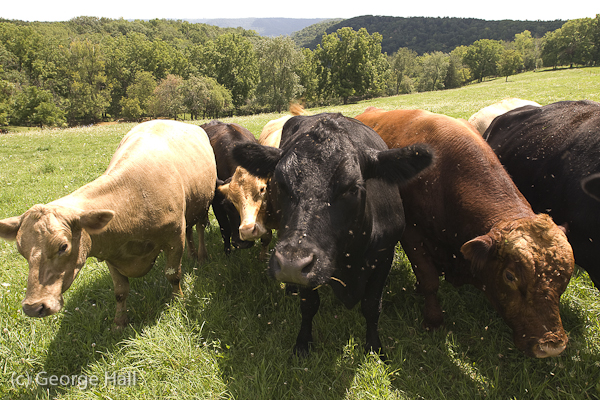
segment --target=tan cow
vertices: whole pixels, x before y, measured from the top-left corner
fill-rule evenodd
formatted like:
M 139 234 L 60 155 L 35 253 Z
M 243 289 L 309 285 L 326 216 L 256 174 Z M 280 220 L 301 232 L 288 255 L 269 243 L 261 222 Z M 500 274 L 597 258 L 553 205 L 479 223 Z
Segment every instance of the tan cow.
M 204 240 L 204 229 L 216 182 L 216 166 L 213 152 L 206 134 L 200 127 L 173 121 L 151 121 L 135 126 L 122 140 L 104 174 L 70 194 L 45 205 L 35 205 L 23 214 L 0 221 L 0 238 L 15 240 L 19 251 L 29 264 L 29 272 L 26 296 L 22 303 L 24 312 L 31 317 L 44 317 L 58 312 L 63 306 L 63 293 L 69 288 L 89 256 L 106 261 L 113 280 L 117 302 L 115 322 L 119 328 L 128 323 L 126 301 L 129 291 L 129 277 L 142 277 L 148 273 L 160 252 L 164 251 L 166 258 L 165 274 L 175 293 L 180 294 L 181 261 L 187 239 L 190 253 L 195 259 L 204 260 L 207 256 Z M 199 253 L 194 245 L 192 237 L 192 225 L 197 225 L 199 240 Z
M 473 114 L 468 120 L 469 123 L 474 126 L 481 135 L 483 135 L 487 128 L 496 117 L 514 109 L 528 105 L 538 107 L 542 106 L 536 102 L 517 98 L 508 98 L 484 108 Z
M 279 148 L 281 138 L 281 134 L 283 127 L 288 120 L 294 116 L 301 115 L 310 115 L 304 109 L 303 107 L 298 104 L 290 104 L 290 114 L 268 122 L 263 128 L 258 140 L 261 145 Z

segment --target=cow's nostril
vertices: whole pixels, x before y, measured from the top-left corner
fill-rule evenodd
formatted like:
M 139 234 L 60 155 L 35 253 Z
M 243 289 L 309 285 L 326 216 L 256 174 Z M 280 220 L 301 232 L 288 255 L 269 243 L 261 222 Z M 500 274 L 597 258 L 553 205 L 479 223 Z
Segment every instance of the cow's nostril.
M 314 255 L 312 254 L 300 260 L 301 273 L 305 275 L 308 275 L 311 271 L 313 267 L 314 263 Z M 301 265 L 303 264 L 304 266 Z

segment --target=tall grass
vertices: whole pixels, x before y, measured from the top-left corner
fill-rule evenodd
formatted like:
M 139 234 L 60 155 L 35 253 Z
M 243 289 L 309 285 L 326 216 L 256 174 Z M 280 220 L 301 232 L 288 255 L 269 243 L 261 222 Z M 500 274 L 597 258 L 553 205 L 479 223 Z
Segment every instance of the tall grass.
M 65 308 L 58 314 L 42 319 L 27 318 L 20 310 L 26 285 L 27 264 L 11 242 L 0 241 L 0 397 L 10 399 L 183 399 L 467 399 L 484 397 L 498 399 L 596 399 L 600 397 L 600 296 L 585 272 L 577 271 L 561 301 L 561 314 L 571 342 L 560 358 L 529 359 L 513 346 L 511 331 L 480 292 L 468 286 L 456 288 L 442 281 L 440 296 L 447 325 L 434 333 L 421 329 L 423 300 L 413 290 L 415 280 L 406 258 L 399 248 L 384 294 L 380 333 L 389 360 L 386 364 L 362 351 L 365 328 L 359 307 L 347 311 L 326 287 L 322 289 L 322 304 L 314 323 L 315 346 L 307 360 L 290 357 L 300 320 L 298 297 L 286 295 L 280 284 L 266 277 L 266 263 L 258 260 L 259 247 L 235 251 L 228 257 L 224 256 L 218 227 L 213 218 L 207 234 L 210 261 L 199 267 L 184 257 L 183 298 L 170 298 L 170 286 L 163 275 L 164 259 L 146 276 L 131 280 L 131 293 L 128 302 L 132 323 L 125 330 L 115 331 L 113 321 L 115 305 L 112 283 L 105 264 L 91 258 L 65 296 Z M 119 125 L 0 135 L 0 218 L 21 214 L 35 203 L 45 203 L 67 194 L 103 173 L 120 139 L 134 124 Z M 422 108 L 464 119 L 482 107 L 506 97 L 521 97 L 545 104 L 560 100 L 587 99 L 600 101 L 600 68 L 529 73 L 454 90 L 377 99 L 345 106 L 314 109 L 310 112 L 333 111 L 354 117 L 370 105 L 385 108 Z M 265 123 L 280 114 L 269 114 L 225 120 L 241 123 L 257 135 Z M 62 378 L 65 384 L 43 385 L 53 375 Z

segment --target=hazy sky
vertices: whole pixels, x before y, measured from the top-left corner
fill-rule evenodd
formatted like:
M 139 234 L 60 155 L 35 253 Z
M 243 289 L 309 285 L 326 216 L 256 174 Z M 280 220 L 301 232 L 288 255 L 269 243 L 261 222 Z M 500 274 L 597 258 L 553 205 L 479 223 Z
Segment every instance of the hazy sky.
M 32 21 L 65 21 L 78 16 L 88 16 L 131 19 L 151 19 L 156 18 L 179 19 L 265 17 L 308 18 L 348 18 L 365 15 L 378 15 L 402 17 L 415 16 L 477 18 L 489 20 L 511 19 L 516 20 L 564 20 L 588 17 L 593 17 L 600 12 L 600 7 L 596 1 L 585 0 L 557 1 L 514 0 L 492 1 L 471 0 L 461 1 L 438 0 L 378 1 L 327 1 L 307 0 L 302 2 L 270 1 L 230 1 L 150 0 L 143 1 L 115 0 L 87 1 L 83 0 L 32 0 L 18 1 L 4 0 L 0 10 L 0 18 Z

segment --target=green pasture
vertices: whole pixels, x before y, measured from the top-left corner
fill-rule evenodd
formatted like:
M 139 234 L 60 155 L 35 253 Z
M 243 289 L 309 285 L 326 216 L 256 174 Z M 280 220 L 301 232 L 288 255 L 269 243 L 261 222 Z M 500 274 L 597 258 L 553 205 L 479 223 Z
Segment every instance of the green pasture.
M 576 271 L 561 301 L 561 315 L 570 340 L 567 348 L 559 358 L 529 359 L 513 346 L 511 331 L 480 292 L 469 286 L 455 288 L 443 281 L 439 295 L 445 311 L 445 327 L 432 333 L 421 329 L 423 300 L 414 291 L 415 278 L 400 248 L 383 297 L 380 333 L 388 359 L 386 363 L 363 352 L 365 329 L 359 306 L 347 311 L 327 287 L 321 289 L 322 306 L 314 322 L 314 345 L 310 357 L 298 360 L 291 355 L 300 321 L 299 298 L 286 294 L 280 284 L 266 276 L 266 262 L 258 261 L 259 245 L 224 256 L 218 226 L 213 217 L 207 231 L 209 262 L 199 266 L 184 257 L 183 298 L 170 298 L 170 286 L 163 274 L 164 261 L 160 256 L 154 269 L 144 278 L 132 279 L 128 303 L 132 324 L 118 332 L 113 323 L 115 304 L 111 279 L 105 264 L 91 258 L 66 294 L 64 310 L 43 320 L 26 317 L 21 310 L 27 280 L 27 265 L 12 242 L 0 241 L 0 399 L 232 399 L 245 400 L 318 399 L 600 399 L 600 294 L 584 271 Z M 102 174 L 122 136 L 135 124 L 114 124 L 61 130 L 38 130 L 0 135 L 0 219 L 21 214 L 36 203 L 46 203 L 67 194 Z M 335 111 L 353 117 L 371 105 L 387 109 L 421 108 L 465 119 L 483 107 L 507 97 L 520 97 L 546 104 L 561 100 L 600 99 L 600 68 L 532 72 L 447 91 L 423 93 L 371 100 L 349 105 L 315 109 L 310 112 Z M 265 123 L 281 114 L 223 119 L 239 123 L 258 135 Z

